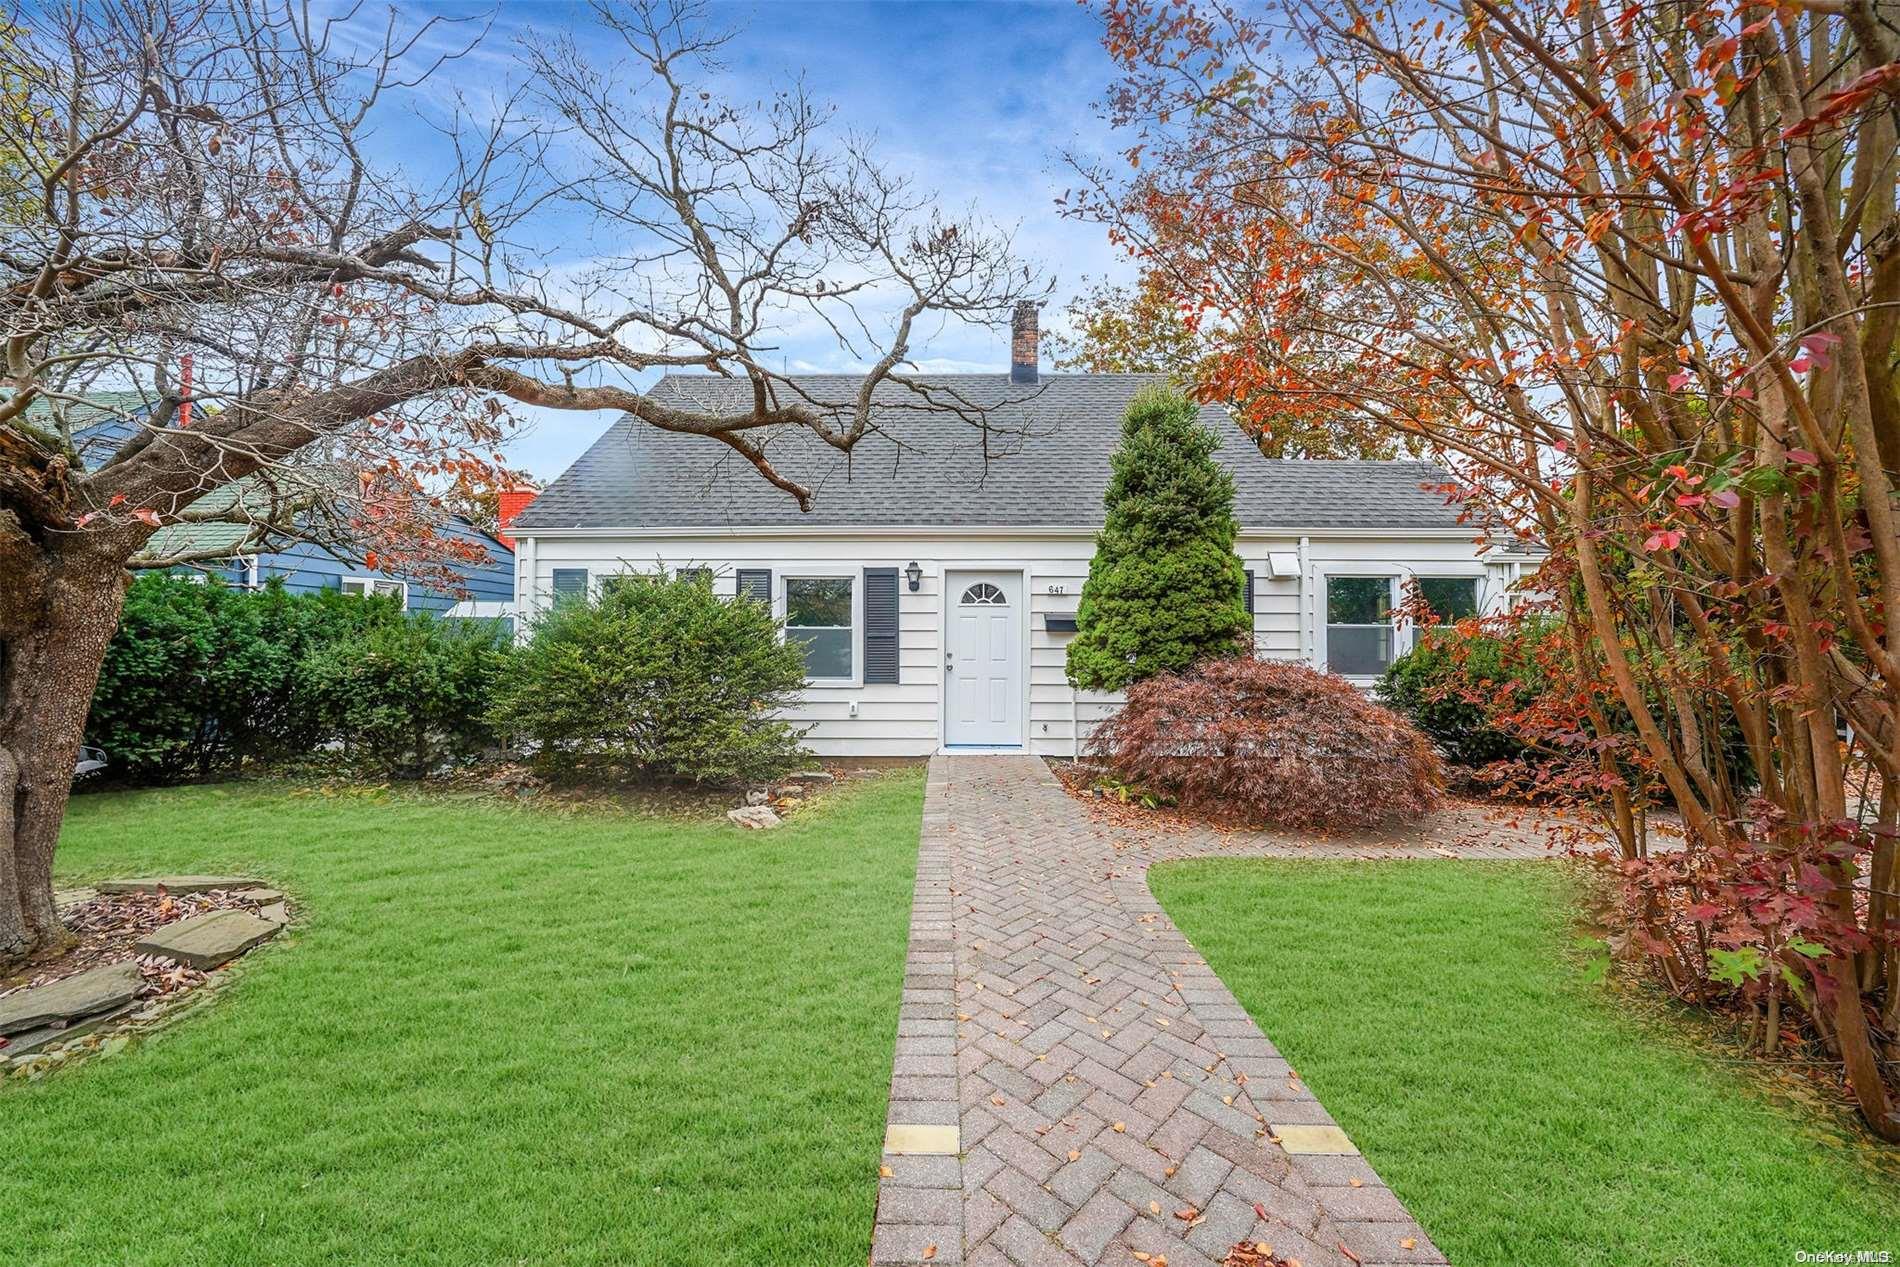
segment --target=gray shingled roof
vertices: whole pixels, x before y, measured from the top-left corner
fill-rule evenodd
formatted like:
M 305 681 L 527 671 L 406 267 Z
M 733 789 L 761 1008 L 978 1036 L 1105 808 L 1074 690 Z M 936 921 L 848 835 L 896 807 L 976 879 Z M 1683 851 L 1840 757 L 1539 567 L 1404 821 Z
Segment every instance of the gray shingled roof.
M 512 529 L 814 526 L 1095 526 L 1103 521 L 1103 494 L 1128 399 L 1160 376 L 1129 374 L 1047 375 L 1035 386 L 1014 385 L 1005 374 L 934 376 L 925 381 L 941 400 L 959 399 L 982 409 L 989 433 L 967 418 L 915 407 L 905 388 L 882 386 L 874 419 L 887 434 L 867 435 L 847 458 L 797 426 L 761 433 L 775 467 L 815 490 L 809 514 L 725 446 L 709 438 L 664 432 L 623 416 L 522 514 Z M 1420 485 L 1445 481 L 1442 470 L 1426 462 L 1268 460 L 1258 456 L 1220 407 L 1205 407 L 1202 417 L 1226 442 L 1218 458 L 1235 474 L 1237 515 L 1244 528 L 1456 528 L 1458 509 Z M 751 407 L 747 382 L 708 375 L 669 375 L 652 388 L 652 397 L 677 406 L 737 414 Z M 796 387 L 817 403 L 849 402 L 862 380 L 849 374 L 798 377 Z

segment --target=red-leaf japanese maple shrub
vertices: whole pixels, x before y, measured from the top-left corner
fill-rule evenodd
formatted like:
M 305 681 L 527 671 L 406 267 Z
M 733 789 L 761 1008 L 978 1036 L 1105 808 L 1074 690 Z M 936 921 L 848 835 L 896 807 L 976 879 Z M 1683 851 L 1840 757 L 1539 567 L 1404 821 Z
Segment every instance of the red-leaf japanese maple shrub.
M 1445 766 L 1425 736 L 1403 717 L 1373 701 L 1342 678 L 1293 663 L 1249 658 L 1209 659 L 1182 673 L 1157 675 L 1129 687 L 1125 707 L 1096 730 L 1092 750 L 1117 778 L 1168 798 L 1189 812 L 1232 825 L 1327 829 L 1371 826 L 1392 817 L 1421 815 L 1438 804 Z

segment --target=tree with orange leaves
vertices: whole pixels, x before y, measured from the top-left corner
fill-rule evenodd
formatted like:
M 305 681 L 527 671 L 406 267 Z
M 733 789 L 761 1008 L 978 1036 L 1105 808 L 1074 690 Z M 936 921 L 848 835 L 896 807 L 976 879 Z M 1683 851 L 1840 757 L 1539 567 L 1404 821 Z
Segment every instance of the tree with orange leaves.
M 1376 427 L 1417 441 L 1455 473 L 1476 525 L 1550 545 L 1541 587 L 1560 598 L 1562 673 L 1579 685 L 1567 718 L 1542 718 L 1595 768 L 1590 797 L 1615 836 L 1638 945 L 1683 995 L 1749 1008 L 1764 1047 L 1798 1014 L 1836 1057 L 1869 1125 L 1900 1140 L 1900 1117 L 1881 1061 L 1900 1056 L 1900 864 L 1900 652 L 1888 616 L 1900 607 L 1899 219 L 1896 214 L 1897 31 L 1870 0 L 1601 5 L 1460 0 L 1379 9 L 1344 0 L 1267 11 L 1114 0 L 1103 7 L 1107 46 L 1123 70 L 1108 106 L 1132 138 L 1129 173 L 1095 172 L 1081 202 L 1244 338 L 1225 348 L 1219 380 L 1346 428 Z M 1759 783 L 1741 788 L 1710 755 L 1724 725 L 1740 729 Z M 1664 797 L 1681 813 L 1686 850 L 1651 854 L 1647 806 Z M 1246 243 L 1249 268 L 1233 272 L 1234 241 Z M 1613 725 L 1605 699 L 1632 721 Z

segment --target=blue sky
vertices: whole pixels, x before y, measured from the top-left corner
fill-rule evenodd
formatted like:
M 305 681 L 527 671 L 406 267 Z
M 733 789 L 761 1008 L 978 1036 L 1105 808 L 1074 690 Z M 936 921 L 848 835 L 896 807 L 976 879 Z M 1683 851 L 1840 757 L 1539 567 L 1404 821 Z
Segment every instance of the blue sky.
M 1127 275 L 1129 268 L 1099 227 L 1060 217 L 1054 198 L 1073 183 L 1063 164 L 1064 151 L 1099 155 L 1114 147 L 1093 106 L 1113 77 L 1096 17 L 1071 0 L 1030 3 L 884 0 L 765 0 L 713 5 L 712 20 L 738 31 L 726 54 L 728 78 L 735 92 L 803 76 L 813 95 L 836 106 L 839 126 L 875 134 L 884 164 L 936 192 L 953 209 L 974 204 L 983 215 L 1017 230 L 1017 250 L 1053 275 L 1057 287 L 1045 312 L 1045 329 L 1087 278 Z M 444 85 L 480 91 L 482 77 L 507 74 L 504 52 L 514 38 L 531 38 L 555 24 L 586 23 L 590 15 L 579 5 L 501 1 L 482 57 L 457 63 Z M 545 481 L 559 473 L 612 421 L 608 416 L 541 411 L 508 448 L 509 459 Z M 928 368 L 1002 371 L 1008 358 L 1007 335 L 954 325 L 920 331 L 914 354 Z M 793 367 L 848 369 L 833 341 L 815 334 L 786 342 L 783 353 Z M 380 141 L 413 162 L 421 131 L 399 126 L 384 133 Z M 410 13 L 441 10 L 415 5 Z

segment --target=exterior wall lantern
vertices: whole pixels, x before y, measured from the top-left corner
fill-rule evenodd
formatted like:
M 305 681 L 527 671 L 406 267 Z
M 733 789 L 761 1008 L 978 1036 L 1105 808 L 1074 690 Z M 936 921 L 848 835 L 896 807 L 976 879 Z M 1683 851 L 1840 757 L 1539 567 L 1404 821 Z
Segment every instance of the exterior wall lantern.
M 913 561 L 908 564 L 905 570 L 909 591 L 914 592 L 919 591 L 922 574 L 922 570 L 919 562 Z

